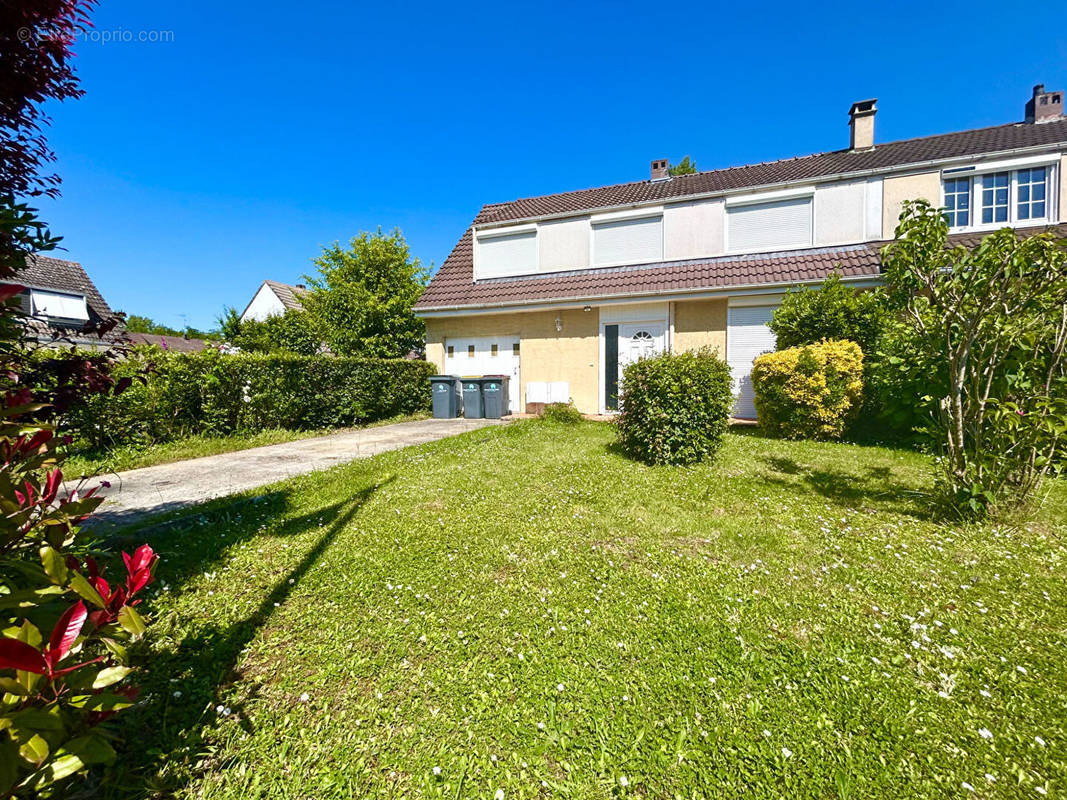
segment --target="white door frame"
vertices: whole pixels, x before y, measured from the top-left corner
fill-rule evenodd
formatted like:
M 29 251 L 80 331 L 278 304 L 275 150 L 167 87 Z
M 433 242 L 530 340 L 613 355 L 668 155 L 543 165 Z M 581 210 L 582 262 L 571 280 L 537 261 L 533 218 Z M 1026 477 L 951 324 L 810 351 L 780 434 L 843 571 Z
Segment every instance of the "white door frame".
M 605 414 L 612 413 L 606 407 L 606 391 L 605 370 L 606 364 L 605 329 L 608 325 L 637 324 L 663 325 L 664 350 L 669 350 L 671 346 L 669 335 L 671 321 L 670 316 L 670 303 L 666 302 L 639 303 L 604 306 L 599 307 L 599 320 L 598 343 L 599 348 L 598 367 L 598 404 L 600 413 Z

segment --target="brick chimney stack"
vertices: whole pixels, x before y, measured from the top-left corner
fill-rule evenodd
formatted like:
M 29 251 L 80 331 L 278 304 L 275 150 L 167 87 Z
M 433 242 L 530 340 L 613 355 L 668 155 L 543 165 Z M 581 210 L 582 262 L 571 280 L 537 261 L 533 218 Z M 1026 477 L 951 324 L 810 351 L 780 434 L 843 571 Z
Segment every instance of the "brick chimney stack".
M 1027 101 L 1025 108 L 1025 122 L 1030 124 L 1049 122 L 1064 118 L 1064 91 L 1054 91 L 1046 92 L 1044 84 L 1038 84 L 1033 87 L 1033 93 L 1031 99 Z
M 651 161 L 651 181 L 657 181 L 668 180 L 670 177 L 668 170 L 669 164 L 668 159 L 656 159 Z

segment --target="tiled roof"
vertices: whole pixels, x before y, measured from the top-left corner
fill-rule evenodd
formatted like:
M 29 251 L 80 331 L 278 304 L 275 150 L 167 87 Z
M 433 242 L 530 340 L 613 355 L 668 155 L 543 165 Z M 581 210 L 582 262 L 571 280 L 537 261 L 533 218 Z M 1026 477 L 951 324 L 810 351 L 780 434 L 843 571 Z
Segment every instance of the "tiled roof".
M 621 268 L 589 269 L 525 277 L 473 280 L 472 231 L 474 226 L 666 200 L 897 167 L 945 159 L 997 153 L 1067 143 L 1067 119 L 1041 124 L 1019 123 L 882 144 L 865 151 L 843 150 L 785 160 L 675 177 L 668 181 L 643 181 L 485 205 L 435 275 L 416 306 L 416 311 L 468 306 L 517 305 L 527 303 L 660 293 L 799 281 L 818 281 L 837 268 L 846 276 L 871 276 L 879 274 L 878 243 L 750 256 L 733 256 Z
M 150 345 L 174 352 L 197 352 L 203 350 L 212 345 L 209 341 L 197 338 L 186 338 L 180 335 L 165 335 L 128 332 L 126 336 L 132 345 Z
M 302 310 L 303 306 L 300 297 L 307 294 L 308 290 L 302 286 L 291 285 L 267 279 L 263 282 L 270 287 L 279 300 L 287 310 Z
M 95 325 L 115 316 L 113 312 L 80 263 L 36 254 L 27 257 L 25 267 L 16 274 L 12 281 L 30 288 L 45 289 L 84 295 L 89 310 L 89 325 Z M 43 342 L 58 338 L 80 345 L 95 345 L 100 343 L 100 337 L 94 333 L 87 334 L 69 326 L 58 326 L 52 321 L 27 316 L 22 319 L 27 333 Z M 116 329 L 104 338 L 110 342 L 117 340 L 121 334 Z M 23 311 L 29 314 L 29 302 L 28 293 L 23 293 Z
M 870 150 L 851 151 L 847 149 L 777 161 L 677 176 L 667 181 L 641 181 L 485 205 L 475 221 L 477 225 L 665 200 L 674 200 L 691 196 L 858 173 L 938 160 L 997 153 L 1019 149 L 1067 143 L 1067 119 L 1041 124 L 1018 123 L 879 144 Z

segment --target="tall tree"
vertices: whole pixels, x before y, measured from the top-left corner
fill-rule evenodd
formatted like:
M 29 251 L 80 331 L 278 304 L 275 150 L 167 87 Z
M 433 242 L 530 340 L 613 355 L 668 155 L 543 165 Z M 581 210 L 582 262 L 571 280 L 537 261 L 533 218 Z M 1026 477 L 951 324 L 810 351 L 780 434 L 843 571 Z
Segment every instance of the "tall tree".
M 428 279 L 428 271 L 413 257 L 402 233 L 398 228 L 385 235 L 380 229 L 374 234 L 364 232 L 350 241 L 347 248 L 338 243 L 325 248 L 321 256 L 315 260 L 319 276 L 308 276 L 310 292 L 303 300 L 305 307 L 317 320 L 326 343 L 335 354 L 345 356 L 400 358 L 423 345 L 424 325 L 413 313 L 412 308 L 424 290 Z
M 677 176 L 693 174 L 698 171 L 695 161 L 692 161 L 688 154 L 677 164 L 668 165 L 668 174 L 672 176 Z

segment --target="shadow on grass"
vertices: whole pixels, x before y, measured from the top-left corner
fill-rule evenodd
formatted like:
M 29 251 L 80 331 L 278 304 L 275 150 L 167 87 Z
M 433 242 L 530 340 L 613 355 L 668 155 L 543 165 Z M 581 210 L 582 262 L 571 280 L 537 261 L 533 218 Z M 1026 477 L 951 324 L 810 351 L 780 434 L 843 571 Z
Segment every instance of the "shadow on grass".
M 860 472 L 847 472 L 829 468 L 804 466 L 791 458 L 776 456 L 765 456 L 762 460 L 776 472 L 794 480 L 772 476 L 764 476 L 764 480 L 787 490 L 796 488 L 798 483 L 809 488 L 837 505 L 850 508 L 862 506 L 878 505 L 921 519 L 928 519 L 932 516 L 924 501 L 926 495 L 909 484 L 894 480 L 891 469 L 884 466 L 867 466 Z
M 376 491 L 393 480 L 389 479 L 365 487 L 345 500 L 288 520 L 270 535 L 286 536 L 304 532 L 311 527 L 323 527 L 323 533 L 298 563 L 262 593 L 256 608 L 243 619 L 231 625 L 192 625 L 192 631 L 169 650 L 152 654 L 150 663 L 145 664 L 147 700 L 123 720 L 127 753 L 120 760 L 121 767 L 110 776 L 111 796 L 124 797 L 169 796 L 186 782 L 191 767 L 201 767 L 209 748 L 201 733 L 202 726 L 213 719 L 220 695 L 239 677 L 236 670 L 242 651 L 254 640 L 278 606 L 286 601 L 295 587 Z M 160 572 L 172 591 L 223 560 L 226 550 L 259 533 L 260 513 L 241 520 L 241 533 L 220 538 L 218 525 L 228 514 L 222 507 L 194 534 L 196 541 L 185 541 Z M 290 504 L 287 492 L 277 492 L 264 496 L 255 511 L 267 510 L 269 516 L 276 516 Z M 174 546 L 173 533 L 160 534 L 161 547 Z M 154 638 L 163 639 L 169 631 L 153 629 Z M 248 724 L 238 706 L 230 710 Z

